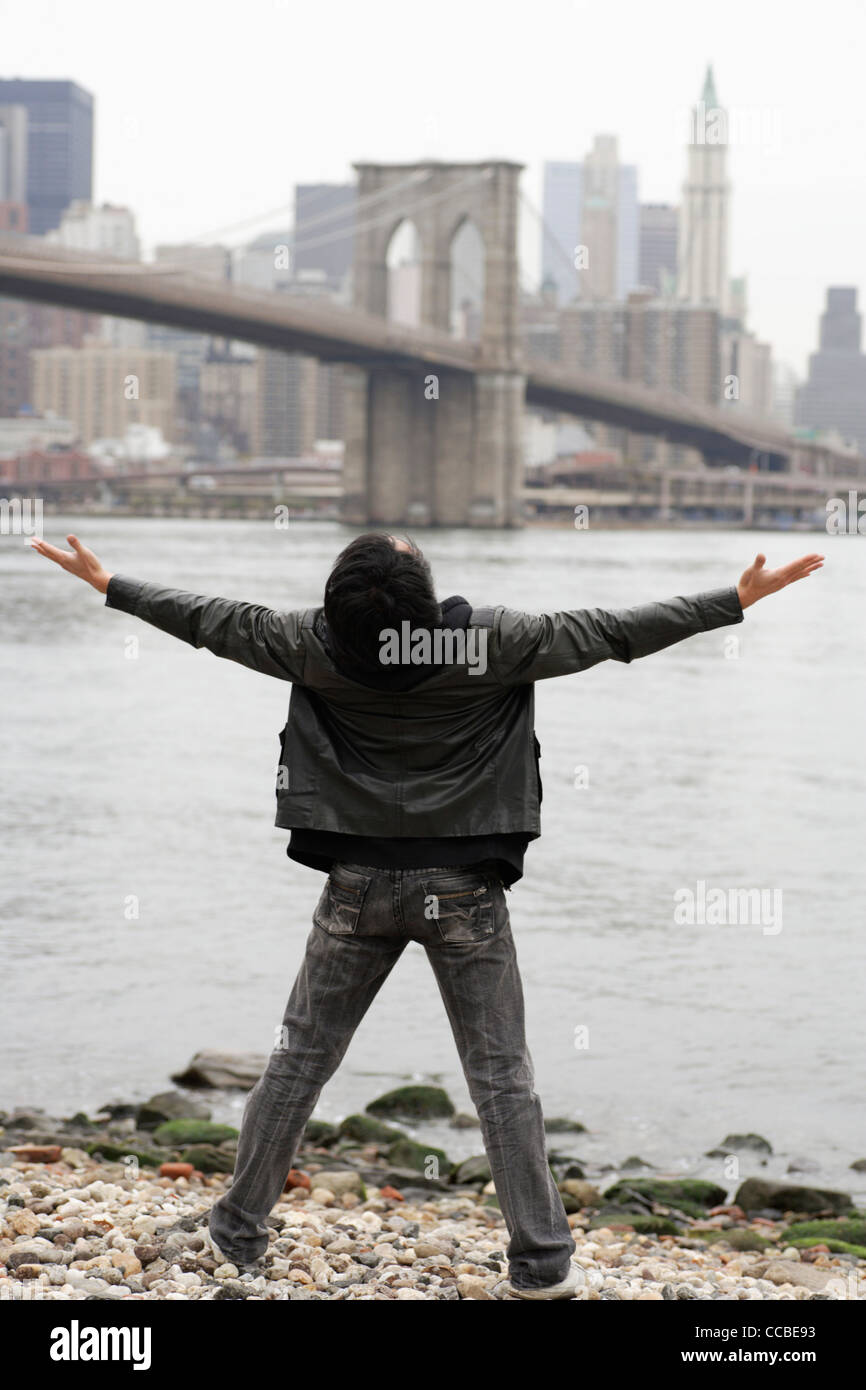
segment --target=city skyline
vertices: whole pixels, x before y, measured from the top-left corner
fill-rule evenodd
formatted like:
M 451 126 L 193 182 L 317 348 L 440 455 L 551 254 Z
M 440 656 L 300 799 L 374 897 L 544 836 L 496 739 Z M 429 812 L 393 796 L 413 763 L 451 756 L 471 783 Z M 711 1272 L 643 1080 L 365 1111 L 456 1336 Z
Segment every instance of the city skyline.
M 833 49 L 832 73 L 816 62 L 815 32 L 802 19 L 785 16 L 785 62 L 779 62 L 778 18 L 738 3 L 726 7 L 724 24 L 673 0 L 659 15 L 629 11 L 626 32 L 619 13 L 600 14 L 584 4 L 550 3 L 534 11 L 535 25 L 511 26 L 491 4 L 461 10 L 446 0 L 431 19 L 407 14 L 388 0 L 362 12 L 340 10 L 339 23 L 263 0 L 246 9 L 253 67 L 238 69 L 238 42 L 211 22 L 203 4 L 171 10 L 158 0 L 135 33 L 137 65 L 117 64 L 116 12 L 98 0 L 67 10 L 47 0 L 37 0 L 7 26 L 4 77 L 68 77 L 94 94 L 96 126 L 94 199 L 131 206 L 148 254 L 156 244 L 200 238 L 271 208 L 291 208 L 296 184 L 346 182 L 352 160 L 511 158 L 525 163 L 524 190 L 540 208 L 544 161 L 581 159 L 599 131 L 618 135 L 621 161 L 639 168 L 641 203 L 681 203 L 688 118 L 709 61 L 735 128 L 731 146 L 731 275 L 748 277 L 749 326 L 803 376 L 828 285 L 855 285 L 864 297 L 865 199 L 849 178 L 861 147 L 855 33 L 863 30 L 862 15 L 845 0 L 829 6 L 824 32 Z M 521 254 L 528 278 L 538 279 L 538 227 L 523 225 Z M 318 55 L 318 66 L 296 61 L 305 47 Z M 248 238 L 268 228 L 263 218 Z M 224 100 L 230 73 L 232 102 Z

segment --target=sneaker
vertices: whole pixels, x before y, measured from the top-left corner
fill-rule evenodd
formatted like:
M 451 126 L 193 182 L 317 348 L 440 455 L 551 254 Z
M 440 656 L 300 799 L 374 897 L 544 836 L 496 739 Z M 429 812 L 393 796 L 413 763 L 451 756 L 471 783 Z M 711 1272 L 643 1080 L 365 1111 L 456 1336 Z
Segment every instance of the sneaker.
M 220 1247 L 214 1239 L 208 1226 L 204 1226 L 199 1232 L 205 1243 L 205 1248 L 222 1264 L 233 1264 L 238 1270 L 239 1274 L 246 1273 L 258 1274 L 264 1272 L 265 1266 L 265 1258 L 261 1256 L 254 1260 L 247 1260 L 231 1254 Z
M 520 1288 L 510 1284 L 510 1291 L 519 1298 L 526 1299 L 548 1300 L 574 1298 L 579 1289 L 585 1286 L 587 1282 L 586 1274 L 582 1267 L 572 1262 L 568 1272 L 563 1280 L 553 1285 L 536 1288 Z

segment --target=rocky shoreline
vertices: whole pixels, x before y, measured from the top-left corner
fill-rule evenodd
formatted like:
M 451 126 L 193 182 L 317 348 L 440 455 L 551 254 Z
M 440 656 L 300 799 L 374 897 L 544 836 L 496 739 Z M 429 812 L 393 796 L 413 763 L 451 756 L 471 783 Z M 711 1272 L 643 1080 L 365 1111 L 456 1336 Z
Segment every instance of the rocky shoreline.
M 260 1273 L 244 1273 L 215 1259 L 206 1242 L 207 1211 L 230 1183 L 238 1134 L 230 1125 L 214 1124 L 199 1092 L 173 1089 L 140 1104 L 115 1102 L 96 1114 L 57 1119 L 36 1110 L 0 1111 L 0 1298 L 73 1300 L 514 1299 L 507 1282 L 506 1231 L 482 1150 L 460 1163 L 405 1131 L 435 1118 L 459 1129 L 477 1127 L 475 1116 L 459 1116 L 445 1091 L 433 1086 L 405 1086 L 380 1097 L 336 1126 L 311 1120 L 279 1204 L 270 1217 L 271 1239 Z M 660 1174 L 636 1157 L 621 1165 L 616 1182 L 604 1184 L 604 1170 L 572 1155 L 583 1126 L 551 1118 L 549 1155 L 586 1277 L 578 1300 L 866 1300 L 866 1216 L 845 1192 L 746 1175 L 729 1189 L 713 1182 Z M 713 1154 L 757 1167 L 770 1146 L 760 1135 L 729 1135 Z

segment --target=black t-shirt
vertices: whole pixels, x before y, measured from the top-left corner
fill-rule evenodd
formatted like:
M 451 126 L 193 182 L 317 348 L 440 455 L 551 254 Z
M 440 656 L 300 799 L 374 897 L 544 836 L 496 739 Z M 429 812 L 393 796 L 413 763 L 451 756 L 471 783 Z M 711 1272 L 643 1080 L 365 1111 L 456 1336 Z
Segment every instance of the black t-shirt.
M 507 888 L 523 876 L 523 858 L 531 836 L 520 833 L 465 837 L 419 838 L 410 837 L 388 838 L 363 837 L 311 829 L 293 829 L 287 851 L 289 858 L 328 873 L 336 861 L 383 868 L 405 868 L 444 867 L 491 862 Z

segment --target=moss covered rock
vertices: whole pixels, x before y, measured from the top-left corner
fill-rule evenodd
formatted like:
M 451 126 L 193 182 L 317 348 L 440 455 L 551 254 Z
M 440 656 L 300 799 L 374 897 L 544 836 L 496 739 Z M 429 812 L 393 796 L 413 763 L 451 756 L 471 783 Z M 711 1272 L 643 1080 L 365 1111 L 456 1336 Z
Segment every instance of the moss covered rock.
M 846 1215 L 852 1210 L 853 1204 L 849 1194 L 835 1190 L 814 1188 L 778 1181 L 750 1178 L 742 1183 L 736 1194 L 735 1201 L 746 1213 L 768 1209 L 808 1213 L 816 1213 L 829 1210 L 840 1215 Z
M 802 1240 L 814 1243 L 826 1243 L 829 1238 L 861 1246 L 866 1246 L 866 1215 L 859 1215 L 842 1220 L 828 1219 L 793 1223 L 786 1228 L 785 1239 L 792 1243 Z
M 400 1087 L 384 1094 L 368 1104 L 365 1108 L 368 1114 L 379 1117 L 404 1117 L 408 1119 L 420 1120 L 436 1118 L 450 1118 L 456 1113 L 455 1108 L 444 1088 L 419 1084 Z
M 171 1120 L 159 1126 L 154 1132 L 153 1137 L 156 1143 L 166 1145 L 217 1144 L 224 1140 L 238 1138 L 239 1131 L 233 1127 L 208 1121 L 190 1118 Z
M 627 1201 L 634 1194 L 659 1204 L 678 1208 L 688 1215 L 701 1216 L 708 1208 L 722 1204 L 726 1198 L 726 1190 L 718 1185 L 705 1180 L 691 1179 L 669 1180 L 650 1178 L 631 1178 L 619 1181 L 604 1192 L 605 1199 L 610 1202 Z
M 153 1096 L 141 1105 L 138 1112 L 137 1124 L 140 1129 L 153 1130 L 171 1120 L 181 1119 L 209 1121 L 211 1113 L 209 1108 L 203 1103 L 185 1095 L 179 1091 L 166 1091 Z
M 303 1135 L 303 1143 L 315 1147 L 326 1147 L 338 1140 L 340 1130 L 334 1125 L 318 1119 L 310 1119 L 306 1124 Z
M 443 1150 L 416 1142 L 404 1136 L 388 1147 L 387 1153 L 388 1160 L 394 1166 L 434 1177 L 442 1178 L 450 1175 L 453 1169 L 453 1165 Z
M 167 1156 L 165 1151 L 158 1153 L 154 1151 L 128 1145 L 120 1145 L 116 1143 L 102 1140 L 88 1142 L 84 1148 L 91 1156 L 99 1154 L 107 1161 L 121 1162 L 130 1157 L 134 1157 L 141 1166 L 157 1168 L 165 1161 Z
M 761 1135 L 754 1133 L 736 1133 L 728 1135 L 716 1148 L 709 1151 L 707 1157 L 721 1157 L 746 1150 L 767 1155 L 771 1155 L 773 1151 L 770 1143 Z
M 571 1212 L 586 1207 L 596 1208 L 601 1206 L 603 1202 L 602 1194 L 593 1184 L 585 1180 L 576 1178 L 562 1179 L 558 1184 L 558 1188 L 567 1212 Z M 577 1205 L 569 1205 L 569 1201 Z
M 470 1157 L 460 1163 L 454 1170 L 452 1174 L 453 1180 L 457 1183 L 463 1185 L 478 1183 L 483 1184 L 491 1181 L 491 1171 L 488 1159 L 485 1154 Z
M 195 1169 L 205 1174 L 218 1173 L 230 1173 L 234 1172 L 235 1160 L 234 1155 L 229 1151 L 210 1144 L 193 1145 L 182 1152 L 181 1158 L 183 1162 L 191 1163 Z
M 377 1143 L 382 1144 L 392 1143 L 405 1136 L 402 1131 L 395 1127 L 386 1125 L 370 1115 L 359 1113 L 347 1116 L 341 1123 L 338 1131 L 340 1138 L 353 1140 L 361 1144 Z

